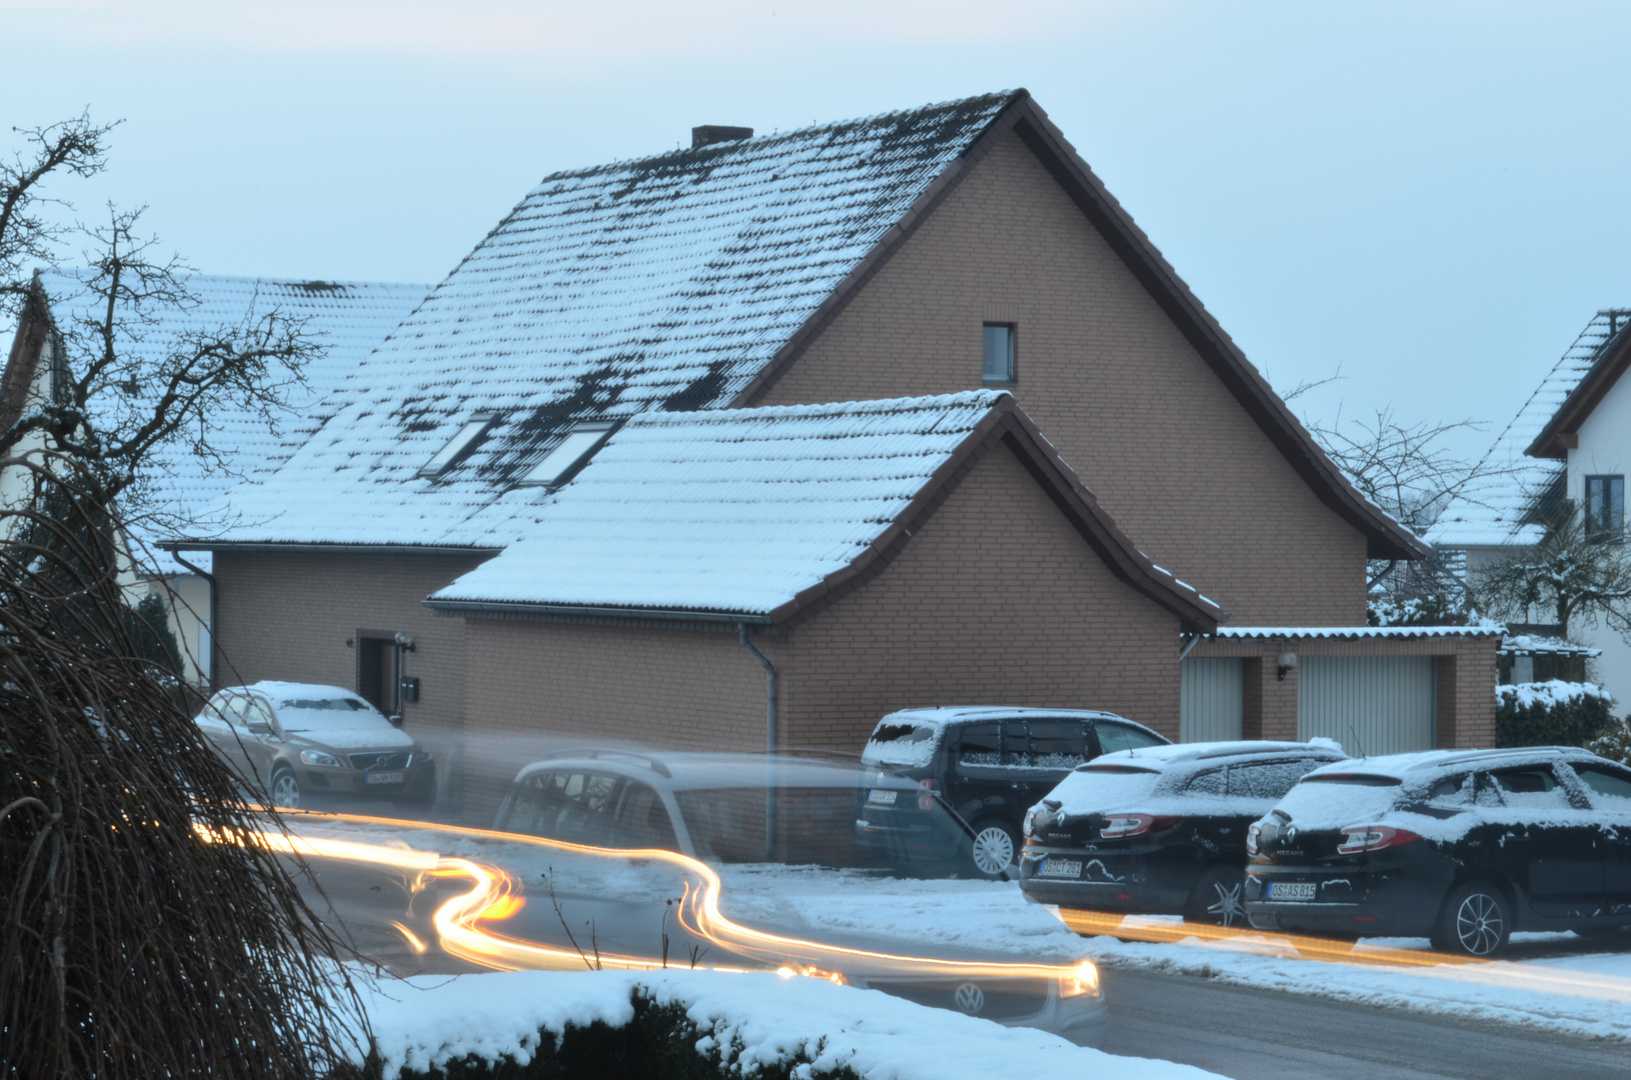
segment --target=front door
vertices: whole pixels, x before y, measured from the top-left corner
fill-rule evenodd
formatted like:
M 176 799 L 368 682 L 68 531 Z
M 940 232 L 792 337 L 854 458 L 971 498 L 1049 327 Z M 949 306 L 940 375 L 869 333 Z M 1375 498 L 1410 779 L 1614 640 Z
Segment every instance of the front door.
M 397 711 L 396 695 L 397 683 L 397 651 L 394 639 L 383 637 L 358 637 L 358 694 L 386 716 L 394 716 Z
M 1619 915 L 1631 913 L 1631 771 L 1616 766 L 1592 764 L 1576 764 L 1572 767 L 1586 789 L 1593 808 L 1601 820 L 1598 827 L 1602 843 L 1606 846 L 1605 889 L 1609 913 Z

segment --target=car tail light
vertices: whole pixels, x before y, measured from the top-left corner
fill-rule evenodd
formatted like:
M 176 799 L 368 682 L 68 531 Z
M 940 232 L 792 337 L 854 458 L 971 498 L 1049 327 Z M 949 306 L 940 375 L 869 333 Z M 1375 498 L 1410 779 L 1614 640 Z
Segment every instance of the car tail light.
M 1121 838 L 1162 831 L 1174 827 L 1182 818 L 1178 816 L 1154 815 L 1137 813 L 1106 815 L 1104 826 L 1100 829 L 1100 836 L 1105 839 Z
M 1248 829 L 1246 841 L 1246 849 L 1248 854 L 1254 856 L 1260 854 L 1259 839 L 1261 832 L 1261 825 L 1257 823 L 1253 823 Z
M 1033 827 L 1035 816 L 1035 810 L 1033 809 L 1026 812 L 1023 822 L 1023 836 L 1030 837 L 1033 833 Z
M 1337 853 L 1347 855 L 1375 851 L 1391 847 L 1395 847 L 1422 839 L 1419 835 L 1407 830 L 1378 825 L 1362 825 L 1343 828 L 1344 842 L 1337 847 Z
M 935 803 L 935 797 L 932 793 L 934 789 L 934 781 L 928 778 L 920 780 L 920 789 L 924 792 L 918 796 L 917 804 L 919 811 L 929 811 L 934 809 Z

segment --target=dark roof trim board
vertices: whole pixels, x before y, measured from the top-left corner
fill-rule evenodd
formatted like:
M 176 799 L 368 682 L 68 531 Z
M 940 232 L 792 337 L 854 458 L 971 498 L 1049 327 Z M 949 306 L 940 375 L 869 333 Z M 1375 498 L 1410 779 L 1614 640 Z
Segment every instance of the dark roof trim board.
M 1005 109 L 952 165 L 934 181 L 731 404 L 738 407 L 754 404 L 846 305 L 860 287 L 872 278 L 971 170 L 1010 130 L 1017 134 L 1056 179 L 1195 349 L 1318 498 L 1366 537 L 1369 558 L 1416 559 L 1425 557 L 1428 549 L 1416 536 L 1361 495 L 1311 437 L 1082 158 L 1025 90 L 1019 90 Z
M 676 622 L 742 622 L 789 627 L 810 618 L 880 574 L 985 454 L 1002 444 L 1012 450 L 1116 578 L 1178 616 L 1185 631 L 1215 632 L 1222 616 L 1216 606 L 1151 563 L 1098 504 L 1094 496 L 1010 396 L 1005 394 L 929 479 L 895 520 L 856 559 L 766 615 L 742 615 L 722 611 L 578 606 L 531 602 L 501 602 L 425 599 L 424 605 L 440 612 L 476 617 L 524 618 L 528 611 L 539 615 L 609 617 L 644 620 L 664 619 Z
M 443 546 L 399 544 L 348 544 L 285 542 L 252 542 L 212 541 L 205 539 L 161 541 L 154 546 L 167 551 L 256 552 L 291 552 L 321 554 L 376 554 L 454 556 L 489 556 L 498 554 L 501 549 L 497 547 L 475 546 Z
M 1607 343 L 1587 374 L 1571 392 L 1525 451 L 1528 456 L 1539 458 L 1566 459 L 1567 450 L 1573 448 L 1579 429 L 1631 365 L 1631 318 L 1627 318 L 1614 337 Z

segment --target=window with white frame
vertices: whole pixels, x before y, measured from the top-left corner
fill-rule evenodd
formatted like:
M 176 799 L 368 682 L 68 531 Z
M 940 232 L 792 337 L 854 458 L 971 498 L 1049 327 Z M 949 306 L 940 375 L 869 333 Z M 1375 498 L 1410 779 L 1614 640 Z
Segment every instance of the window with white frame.
M 1012 383 L 1016 381 L 1016 326 L 1010 323 L 984 323 L 983 328 L 983 380 L 987 383 Z
M 615 425 L 611 423 L 581 424 L 572 429 L 565 438 L 525 473 L 519 482 L 520 486 L 535 486 L 554 487 L 568 479 L 608 437 Z
M 1623 531 L 1624 517 L 1624 475 L 1589 475 L 1584 478 L 1584 523 L 1587 535 L 1595 539 L 1619 539 Z
M 468 455 L 497 420 L 496 414 L 484 412 L 474 414 L 459 430 L 418 472 L 420 478 L 436 479 Z

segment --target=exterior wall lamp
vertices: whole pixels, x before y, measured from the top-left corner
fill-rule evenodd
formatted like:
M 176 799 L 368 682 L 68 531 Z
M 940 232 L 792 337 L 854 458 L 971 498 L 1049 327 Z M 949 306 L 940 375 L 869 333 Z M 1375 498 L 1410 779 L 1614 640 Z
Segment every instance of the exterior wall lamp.
M 1286 678 L 1288 673 L 1296 669 L 1298 662 L 1298 657 L 1296 653 L 1289 651 L 1285 651 L 1280 653 L 1277 659 L 1278 667 L 1278 680 L 1283 682 Z

